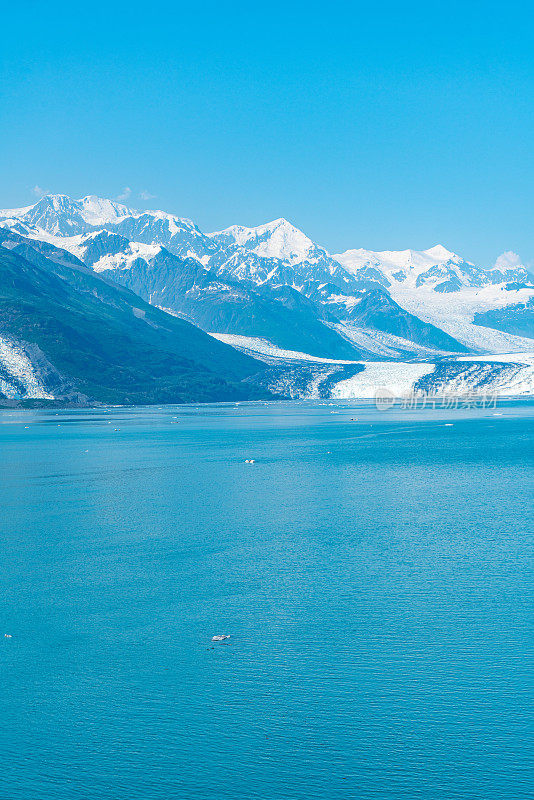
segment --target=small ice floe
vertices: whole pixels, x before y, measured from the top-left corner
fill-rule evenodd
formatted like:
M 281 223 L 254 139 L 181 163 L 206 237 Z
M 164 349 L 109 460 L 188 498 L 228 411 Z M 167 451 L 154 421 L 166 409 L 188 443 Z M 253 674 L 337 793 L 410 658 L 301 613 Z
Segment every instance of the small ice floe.
M 255 460 L 253 459 L 245 459 L 245 462 L 243 463 L 250 464 L 254 464 L 255 462 Z
M 222 634 L 218 634 L 220 635 L 214 635 L 211 640 L 213 642 L 218 642 L 226 640 L 230 638 L 230 635 Z

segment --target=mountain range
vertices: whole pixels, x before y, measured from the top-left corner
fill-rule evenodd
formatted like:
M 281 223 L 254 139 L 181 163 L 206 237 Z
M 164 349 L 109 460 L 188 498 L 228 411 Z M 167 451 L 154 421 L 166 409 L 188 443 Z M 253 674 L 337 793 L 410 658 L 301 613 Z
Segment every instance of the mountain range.
M 130 291 L 94 273 L 74 257 L 50 244 L 28 240 L 8 231 L 0 231 L 0 394 L 9 399 L 48 400 L 59 399 L 74 403 L 94 402 L 122 404 L 175 403 L 220 400 L 255 399 L 269 394 L 243 382 L 247 377 L 263 369 L 264 365 L 207 335 L 197 327 L 151 306 Z
M 192 221 L 161 211 L 137 211 L 110 200 L 89 196 L 76 201 L 64 195 L 47 195 L 30 207 L 0 210 L 0 276 L 2 292 L 0 371 L 0 393 L 24 396 L 29 390 L 12 376 L 16 350 L 32 364 L 32 347 L 38 347 L 41 361 L 32 367 L 38 371 L 46 359 L 48 372 L 67 395 L 105 402 L 176 402 L 283 394 L 284 378 L 305 360 L 313 382 L 317 383 L 317 365 L 336 362 L 346 381 L 347 369 L 358 375 L 363 363 L 438 364 L 447 359 L 534 351 L 534 283 L 524 266 L 480 268 L 440 245 L 421 251 L 373 251 L 356 249 L 332 255 L 283 218 L 251 228 L 236 225 L 206 235 Z M 76 370 L 67 355 L 77 346 Z M 278 372 L 270 385 L 265 376 L 273 374 L 273 358 Z M 167 357 L 174 363 L 167 373 L 163 363 Z M 327 383 L 331 389 L 333 367 L 329 367 Z

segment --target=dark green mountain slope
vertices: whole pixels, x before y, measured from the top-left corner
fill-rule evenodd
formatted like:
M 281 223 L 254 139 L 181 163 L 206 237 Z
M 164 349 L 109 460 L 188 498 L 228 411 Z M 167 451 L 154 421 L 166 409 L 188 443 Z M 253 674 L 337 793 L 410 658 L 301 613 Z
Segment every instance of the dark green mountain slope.
M 93 400 L 110 403 L 195 402 L 256 397 L 259 392 L 241 380 L 264 369 L 264 365 L 207 335 L 186 321 L 171 316 L 148 304 L 128 290 L 103 280 L 82 265 L 52 262 L 41 253 L 26 247 L 24 256 L 0 246 L 0 336 L 25 348 L 26 353 L 39 351 L 72 388 Z

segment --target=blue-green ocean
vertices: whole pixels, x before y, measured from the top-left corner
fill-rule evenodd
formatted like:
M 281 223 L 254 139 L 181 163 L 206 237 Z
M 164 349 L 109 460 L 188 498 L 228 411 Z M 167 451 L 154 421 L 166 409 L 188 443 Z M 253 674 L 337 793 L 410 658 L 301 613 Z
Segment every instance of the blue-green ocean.
M 530 746 L 533 637 L 533 405 L 511 404 L 495 409 L 380 411 L 367 404 L 305 402 L 95 410 L 0 411 L 0 674 L 0 800 L 371 800 L 523 800 L 534 795 Z M 210 641 L 217 634 L 231 635 L 221 643 Z

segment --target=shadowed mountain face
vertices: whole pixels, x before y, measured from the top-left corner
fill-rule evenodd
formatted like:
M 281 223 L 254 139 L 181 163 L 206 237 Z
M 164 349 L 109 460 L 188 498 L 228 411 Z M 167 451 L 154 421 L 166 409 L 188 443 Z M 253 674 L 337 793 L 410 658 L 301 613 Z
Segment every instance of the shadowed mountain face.
M 302 351 L 321 358 L 356 359 L 366 355 L 365 349 L 358 348 L 331 326 L 340 322 L 401 337 L 420 345 L 450 352 L 464 352 L 465 348 L 438 328 L 423 322 L 397 304 L 379 283 L 368 280 L 356 280 L 321 252 L 313 264 L 283 264 L 277 258 L 264 257 L 248 252 L 241 256 L 234 249 L 227 262 L 222 254 L 211 260 L 208 270 L 197 259 L 181 259 L 161 246 L 144 245 L 142 249 L 124 237 L 101 230 L 82 238 L 76 245 L 76 250 L 85 263 L 135 292 L 151 303 L 188 319 L 207 331 L 265 338 L 281 348 Z
M 315 356 L 353 360 L 361 357 L 361 352 L 345 338 L 325 324 L 334 319 L 326 310 L 319 307 L 304 295 L 289 286 L 254 285 L 249 282 L 226 280 L 193 259 L 182 260 L 163 249 L 147 262 L 139 258 L 129 269 L 108 271 L 102 273 L 154 304 L 193 322 L 204 330 L 219 333 L 232 333 L 237 331 L 242 335 L 267 338 L 282 348 L 303 351 Z
M 79 262 L 66 265 L 64 255 L 48 245 L 42 246 L 55 261 L 23 242 L 12 239 L 0 247 L 0 338 L 4 354 L 0 376 L 0 393 L 6 396 L 61 397 L 78 400 L 86 398 L 107 403 L 193 402 L 253 398 L 261 394 L 249 384 L 241 383 L 244 379 L 264 369 L 264 365 L 215 340 L 184 320 L 175 318 L 146 303 L 131 292 L 94 274 Z M 28 394 L 27 385 L 33 387 L 33 394 Z
M 255 284 L 248 276 L 241 280 L 232 277 L 232 273 L 219 269 L 206 269 L 195 259 L 181 260 L 161 247 L 156 254 L 134 259 L 128 269 L 107 270 L 103 273 L 152 303 L 188 319 L 207 331 L 265 338 L 282 348 L 304 352 L 320 357 L 353 360 L 366 355 L 365 350 L 358 348 L 331 326 L 344 320 L 359 327 L 395 335 L 424 346 L 452 352 L 465 352 L 465 348 L 438 328 L 423 322 L 403 309 L 377 284 L 366 282 L 363 289 L 351 279 L 347 280 L 348 287 L 333 283 L 331 274 L 325 274 L 323 265 L 314 268 L 321 271 L 318 278 L 300 276 L 300 291 L 294 288 L 296 267 L 285 267 L 291 274 L 291 285 L 280 280 L 280 264 L 274 263 L 274 274 Z M 84 255 L 94 250 L 92 243 Z
M 477 314 L 523 303 L 534 295 L 531 277 L 520 264 L 484 270 L 440 245 L 424 250 L 385 251 L 351 250 L 333 256 L 283 218 L 252 228 L 237 225 L 206 235 L 190 220 L 160 211 L 135 211 L 115 202 L 92 196 L 74 200 L 62 195 L 52 195 L 27 208 L 0 211 L 0 226 L 36 241 L 66 250 L 90 268 L 135 292 L 151 304 L 185 318 L 209 332 L 265 339 L 279 348 L 300 351 L 318 357 L 339 359 L 420 357 L 422 347 L 427 356 L 490 350 L 500 351 L 514 343 L 504 333 L 488 335 L 488 327 L 472 323 Z M 389 356 L 377 342 L 388 345 Z
M 349 294 L 343 294 L 330 285 L 322 285 L 318 289 L 314 287 L 309 290 L 313 299 L 320 300 L 333 316 L 358 330 L 376 331 L 395 336 L 418 345 L 439 351 L 454 353 L 467 352 L 467 348 L 439 328 L 423 321 L 403 308 L 377 283 L 365 282 L 364 287 Z
M 347 318 L 361 327 L 374 329 L 387 333 L 393 334 L 408 341 L 412 341 L 424 346 L 451 352 L 467 352 L 467 348 L 458 343 L 455 339 L 433 325 L 422 321 L 414 315 L 407 312 L 391 299 L 388 294 L 377 289 L 371 289 L 364 294 L 360 303 L 352 308 Z
M 474 318 L 475 324 L 499 330 L 515 335 L 534 339 L 534 298 L 532 298 L 524 303 L 517 304 L 503 308 L 476 314 Z

